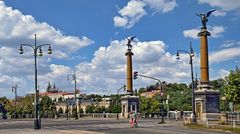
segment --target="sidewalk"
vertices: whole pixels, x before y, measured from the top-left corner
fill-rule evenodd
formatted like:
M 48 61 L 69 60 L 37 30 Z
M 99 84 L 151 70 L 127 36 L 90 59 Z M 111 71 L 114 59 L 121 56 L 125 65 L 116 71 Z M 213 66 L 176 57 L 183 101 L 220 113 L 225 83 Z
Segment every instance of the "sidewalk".
M 0 134 L 17 134 L 15 133 L 20 134 L 102 134 L 104 133 L 91 132 L 91 131 L 75 130 L 53 130 L 43 129 L 39 130 L 29 129 L 14 129 L 12 130 L 0 130 Z

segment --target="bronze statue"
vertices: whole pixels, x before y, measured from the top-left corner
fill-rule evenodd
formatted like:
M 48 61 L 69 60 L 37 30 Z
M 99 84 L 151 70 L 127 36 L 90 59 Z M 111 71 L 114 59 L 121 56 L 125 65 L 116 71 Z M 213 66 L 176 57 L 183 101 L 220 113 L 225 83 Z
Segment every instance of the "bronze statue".
M 137 36 L 135 36 L 127 38 L 127 44 L 125 45 L 127 45 L 129 50 L 133 49 L 132 48 L 131 41 L 132 43 L 132 40 Z
M 208 12 L 206 13 L 208 14 L 202 13 L 198 14 L 196 13 L 197 16 L 201 17 L 202 23 L 202 25 L 205 29 L 206 27 L 206 23 L 208 22 L 208 18 L 212 12 L 217 11 L 215 10 L 215 9 Z

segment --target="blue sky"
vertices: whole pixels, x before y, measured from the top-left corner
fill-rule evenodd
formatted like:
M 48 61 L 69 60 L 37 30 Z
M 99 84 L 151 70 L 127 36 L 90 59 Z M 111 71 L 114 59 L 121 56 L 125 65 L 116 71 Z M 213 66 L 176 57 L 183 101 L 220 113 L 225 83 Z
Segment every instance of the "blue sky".
M 65 91 L 73 91 L 73 84 L 65 78 L 68 74 L 72 74 L 74 69 L 77 71 L 78 87 L 82 93 L 89 93 L 106 94 L 115 93 L 118 88 L 125 83 L 126 61 L 125 52 L 127 47 L 124 45 L 128 36 L 136 35 L 137 39 L 133 43 L 134 61 L 133 68 L 143 74 L 156 77 L 163 81 L 172 82 L 179 82 L 190 83 L 190 73 L 189 58 L 186 54 L 181 56 L 181 60 L 177 61 L 175 55 L 177 50 L 182 49 L 189 50 L 189 41 L 192 41 L 193 47 L 196 54 L 194 61 L 194 71 L 199 74 L 199 58 L 200 40 L 196 35 L 200 29 L 201 21 L 194 13 L 199 13 L 206 12 L 212 9 L 218 9 L 211 16 L 207 24 L 208 28 L 212 35 L 209 39 L 210 75 L 211 80 L 226 76 L 231 69 L 233 69 L 240 64 L 240 41 L 239 37 L 240 33 L 240 0 L 186 0 L 182 1 L 178 0 L 121 0 L 113 1 L 65 0 L 37 0 L 33 1 L 29 0 L 19 1 L 6 0 L 0 2 L 0 57 L 0 96 L 12 97 L 11 88 L 14 84 L 19 84 L 19 94 L 22 95 L 33 92 L 34 82 L 33 58 L 30 49 L 24 48 L 24 55 L 18 55 L 19 44 L 24 43 L 34 44 L 34 34 L 37 34 L 37 40 L 39 44 L 44 43 L 52 43 L 53 55 L 44 54 L 43 58 L 38 56 L 39 80 L 40 91 L 44 91 L 48 82 L 55 83 L 58 88 Z M 134 88 L 144 87 L 155 82 L 155 81 L 140 78 L 134 81 Z

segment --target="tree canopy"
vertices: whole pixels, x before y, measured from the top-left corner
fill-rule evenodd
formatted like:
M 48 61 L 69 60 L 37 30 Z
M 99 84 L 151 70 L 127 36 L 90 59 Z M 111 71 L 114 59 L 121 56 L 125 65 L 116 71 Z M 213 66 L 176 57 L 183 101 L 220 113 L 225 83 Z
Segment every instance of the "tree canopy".
M 235 103 L 239 103 L 240 101 L 240 71 L 238 67 L 237 66 L 235 70 L 231 70 L 229 75 L 226 78 L 226 84 L 224 88 L 225 94 L 227 100 Z

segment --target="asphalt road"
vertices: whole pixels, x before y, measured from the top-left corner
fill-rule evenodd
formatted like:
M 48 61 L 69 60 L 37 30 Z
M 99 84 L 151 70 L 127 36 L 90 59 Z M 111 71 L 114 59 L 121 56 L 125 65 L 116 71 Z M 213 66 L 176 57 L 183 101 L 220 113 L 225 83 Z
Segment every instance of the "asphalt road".
M 207 130 L 203 130 L 191 129 L 184 127 L 182 121 L 170 121 L 163 124 L 157 124 L 161 120 L 153 119 L 139 119 L 139 128 L 130 128 L 129 123 L 128 125 L 128 120 L 122 119 L 118 120 L 114 119 L 81 119 L 77 120 L 71 119 L 72 120 L 60 119 L 42 119 L 42 130 L 33 130 L 33 120 L 0 120 L 0 134 L 24 134 L 28 133 L 35 134 L 73 134 L 106 134 L 104 133 L 111 134 L 210 134 L 208 133 L 215 134 L 229 134 L 229 132 L 211 131 Z

